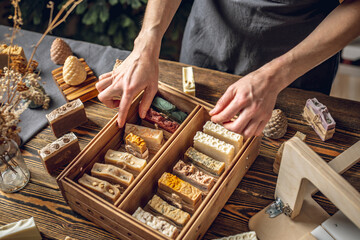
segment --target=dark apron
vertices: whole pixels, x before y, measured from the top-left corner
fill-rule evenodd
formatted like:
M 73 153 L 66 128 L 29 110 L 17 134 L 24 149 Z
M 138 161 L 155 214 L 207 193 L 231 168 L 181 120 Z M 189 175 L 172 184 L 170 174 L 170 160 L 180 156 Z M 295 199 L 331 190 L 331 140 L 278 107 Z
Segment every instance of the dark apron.
M 319 24 L 339 3 L 335 0 L 228 0 L 195 0 L 185 30 L 180 57 L 180 62 L 218 70 L 243 76 L 255 70 L 294 47 L 313 31 Z M 339 54 L 338 53 L 291 84 L 294 87 L 322 92 L 326 94 L 330 93 L 331 85 L 336 73 L 339 60 Z

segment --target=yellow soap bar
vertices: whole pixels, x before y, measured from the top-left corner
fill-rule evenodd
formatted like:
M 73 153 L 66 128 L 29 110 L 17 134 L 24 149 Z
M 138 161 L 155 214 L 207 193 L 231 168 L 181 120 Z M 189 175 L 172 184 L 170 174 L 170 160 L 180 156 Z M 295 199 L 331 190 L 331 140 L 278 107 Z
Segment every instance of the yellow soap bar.
M 136 151 L 142 154 L 143 153 L 147 150 L 146 143 L 142 138 L 132 133 L 130 133 L 126 136 L 125 140 L 127 145 L 128 144 L 131 145 Z
M 132 133 L 140 137 L 145 141 L 148 148 L 156 151 L 160 149 L 163 142 L 163 131 L 141 126 L 128 123 L 126 123 L 125 128 L 125 136 L 126 136 L 130 133 Z
M 160 179 L 158 180 L 158 184 L 159 188 L 169 193 L 174 193 L 178 195 L 186 202 L 194 206 L 200 201 L 202 200 L 202 191 L 192 185 L 182 180 L 176 176 L 170 173 L 164 172 Z
M 152 209 L 166 217 L 174 222 L 178 225 L 183 226 L 188 222 L 190 218 L 190 214 L 187 213 L 176 207 L 169 204 L 158 196 L 154 195 L 150 201 L 149 200 L 148 204 L 151 208 Z
M 146 160 L 138 158 L 129 153 L 121 152 L 109 149 L 106 154 L 105 157 L 105 163 L 114 165 L 119 167 L 136 175 L 137 175 L 145 168 L 146 164 Z
M 124 170 L 109 164 L 107 164 L 95 163 L 91 171 L 91 175 L 107 181 L 114 184 L 120 184 L 126 187 L 127 187 L 131 184 L 134 179 L 134 175 Z

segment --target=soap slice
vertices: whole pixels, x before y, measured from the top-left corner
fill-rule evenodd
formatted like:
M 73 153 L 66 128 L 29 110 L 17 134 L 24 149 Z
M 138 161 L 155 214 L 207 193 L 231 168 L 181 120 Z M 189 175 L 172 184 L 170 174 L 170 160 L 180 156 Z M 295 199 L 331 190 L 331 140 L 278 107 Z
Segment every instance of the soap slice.
M 173 206 L 169 204 L 158 196 L 154 195 L 150 201 L 148 202 L 148 206 L 153 210 L 156 212 L 161 214 L 169 219 L 178 225 L 183 226 L 189 221 L 190 217 L 190 215 L 186 212 L 185 212 L 180 209 Z
M 20 221 L 8 224 L 0 227 L 0 239 L 5 240 L 41 240 L 42 238 L 40 234 L 39 230 L 36 225 L 33 216 L 32 218 L 20 220 Z
M 174 133 L 180 125 L 176 122 L 170 119 L 169 120 L 165 114 L 165 117 L 160 113 L 157 112 L 151 108 L 150 107 L 146 115 L 145 119 L 150 122 L 154 124 L 156 124 L 161 128 L 171 133 Z
M 203 127 L 203 132 L 216 138 L 232 145 L 235 147 L 235 154 L 239 151 L 243 144 L 243 136 L 237 133 L 227 130 L 226 128 L 219 124 L 214 123 L 210 121 L 207 121 Z
M 182 68 L 183 72 L 182 76 L 183 82 L 183 92 L 190 95 L 195 96 L 195 82 L 193 72 L 193 68 L 191 67 L 184 67 Z
M 138 158 L 129 153 L 121 152 L 109 149 L 106 154 L 105 157 L 105 163 L 114 165 L 131 173 L 136 176 L 145 168 L 146 164 L 146 160 Z
M 160 97 L 156 96 L 153 101 L 151 106 L 156 110 L 165 114 L 170 118 L 177 122 L 181 124 L 186 118 L 187 116 L 187 114 L 177 109 L 176 106 L 164 99 Z
M 177 228 L 169 223 L 163 220 L 161 220 L 153 215 L 145 211 L 140 207 L 138 207 L 138 209 L 134 212 L 132 216 L 136 218 L 138 220 L 165 235 L 171 238 L 175 238 L 178 234 L 179 232 Z
M 232 236 L 222 237 L 224 238 L 213 239 L 216 240 L 258 240 L 258 239 L 256 235 L 255 231 L 249 231 L 251 232 L 247 232 L 239 234 L 237 234 Z
M 205 133 L 198 131 L 197 132 L 194 137 L 194 147 L 201 152 L 217 160 L 225 162 L 225 165 L 228 167 L 234 157 L 235 151 L 235 147 L 232 145 L 218 139 Z
M 108 201 L 114 204 L 117 199 L 118 199 L 120 195 L 120 191 L 117 186 L 115 186 L 106 181 L 93 177 L 85 173 L 78 181 L 81 185 L 98 195 Z
M 130 133 L 132 133 L 140 137 L 145 140 L 147 147 L 151 150 L 157 151 L 161 148 L 163 141 L 163 131 L 141 126 L 128 123 L 126 123 L 125 128 L 125 136 L 126 136 Z
M 202 201 L 202 194 L 201 190 L 200 190 L 189 183 L 186 182 L 182 180 L 176 176 L 170 173 L 164 172 L 160 179 L 159 178 L 158 183 L 159 189 L 163 190 L 169 193 L 173 193 L 177 195 L 182 199 L 189 204 L 193 206 L 195 206 L 197 203 Z
M 208 175 L 201 171 L 193 165 L 191 164 L 187 164 L 181 160 L 179 160 L 175 165 L 173 168 L 173 173 L 181 179 L 187 182 L 188 182 L 206 193 L 208 193 L 214 185 L 215 181 L 214 177 Z
M 109 164 L 107 164 L 95 163 L 91 171 L 91 175 L 107 181 L 114 184 L 119 184 L 125 187 L 127 187 L 131 184 L 134 179 L 134 175 L 124 170 Z
M 198 151 L 194 148 L 193 147 L 189 147 L 185 153 L 185 157 L 194 164 L 204 169 L 210 173 L 219 176 L 224 172 L 225 167 L 225 163 L 214 159 Z
M 130 132 L 125 138 L 126 144 L 130 145 L 138 152 L 142 154 L 143 153 L 147 150 L 146 143 L 142 138 Z

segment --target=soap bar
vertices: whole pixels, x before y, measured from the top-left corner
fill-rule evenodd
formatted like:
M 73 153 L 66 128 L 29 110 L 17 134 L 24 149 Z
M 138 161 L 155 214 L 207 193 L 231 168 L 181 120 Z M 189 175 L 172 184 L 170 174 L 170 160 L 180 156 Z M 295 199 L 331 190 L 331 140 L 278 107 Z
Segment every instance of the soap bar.
M 183 67 L 182 69 L 183 75 L 182 73 L 183 85 L 183 92 L 190 95 L 195 96 L 195 82 L 193 72 L 193 68 L 191 67 Z
M 231 236 L 215 239 L 213 240 L 258 240 L 256 235 L 255 231 L 249 231 L 251 232 L 247 232 Z
M 132 133 L 140 137 L 145 140 L 147 147 L 151 150 L 157 151 L 161 148 L 163 141 L 163 131 L 141 126 L 128 123 L 126 123 L 125 128 L 125 136 L 126 136 L 130 133 Z
M 148 202 L 148 206 L 153 210 L 156 212 L 161 214 L 169 219 L 178 225 L 183 226 L 189 221 L 190 217 L 190 215 L 186 212 L 185 212 L 180 209 L 173 206 L 169 204 L 158 196 L 154 195 L 150 201 Z
M 145 117 L 146 120 L 154 124 L 156 124 L 161 128 L 171 133 L 174 133 L 180 125 L 176 122 L 164 116 L 160 113 L 155 111 L 154 109 L 150 108 L 147 113 Z
M 224 172 L 225 167 L 225 163 L 214 159 L 198 151 L 192 147 L 189 147 L 185 153 L 185 157 L 194 164 L 204 169 L 210 173 L 219 176 Z
M 91 176 L 85 173 L 78 181 L 81 185 L 98 195 L 108 201 L 114 204 L 117 199 L 118 199 L 120 195 L 120 191 L 118 187 L 113 185 L 108 182 Z
M 166 236 L 171 238 L 175 238 L 178 234 L 179 233 L 177 228 L 169 223 L 163 220 L 161 220 L 153 215 L 145 211 L 140 207 L 138 207 L 138 209 L 134 212 L 132 216 L 141 222 L 144 223 L 154 229 L 158 231 Z
M 46 115 L 48 121 L 55 136 L 59 138 L 59 137 L 68 132 L 72 129 L 77 127 L 88 121 L 85 111 L 84 106 L 80 99 L 77 99 L 73 101 L 65 104 L 54 110 L 50 113 Z
M 107 181 L 113 184 L 119 184 L 125 187 L 127 187 L 131 184 L 134 179 L 134 175 L 124 170 L 109 164 L 107 164 L 95 163 L 91 171 L 91 175 Z
M 200 190 L 189 183 L 182 180 L 176 176 L 170 173 L 164 172 L 161 177 L 158 181 L 158 184 L 159 188 L 169 193 L 174 193 L 184 200 L 186 202 L 192 205 L 196 205 L 197 203 L 202 201 L 202 194 L 201 190 Z
M 205 133 L 198 131 L 195 135 L 193 141 L 194 139 L 194 145 L 195 149 L 217 160 L 225 162 L 225 166 L 229 166 L 231 162 L 234 157 L 235 151 L 235 147 L 232 145 L 218 139 Z
M 5 44 L 1 44 L 0 47 L 0 68 L 2 71 L 4 67 L 8 67 L 8 62 L 9 52 L 10 50 L 11 56 L 21 56 L 25 60 L 25 64 L 27 64 L 27 62 L 25 54 L 23 48 L 17 45 L 9 46 L 8 46 Z
M 170 118 L 179 123 L 181 123 L 186 119 L 187 115 L 187 114 L 177 109 L 176 106 L 164 99 L 160 97 L 156 96 L 153 101 L 151 106 L 158 111 L 163 113 L 167 115 Z
M 303 115 L 305 119 L 312 127 L 318 135 L 322 140 L 323 141 L 330 139 L 333 135 L 335 131 L 335 127 L 336 123 L 329 112 L 326 106 L 320 103 L 316 98 L 312 98 L 307 100 L 304 109 Z
M 64 167 L 72 161 L 80 152 L 80 148 L 78 140 L 74 133 L 71 132 L 62 136 L 62 137 L 47 145 L 38 152 L 39 154 L 45 169 L 47 170 L 49 174 L 53 175 L 57 173 Z
M 210 121 L 207 121 L 203 127 L 203 132 L 216 138 L 232 145 L 235 147 L 235 154 L 239 151 L 243 144 L 243 136 L 237 133 L 227 130 L 226 128 L 219 124 L 214 123 Z
M 41 240 L 42 238 L 40 233 L 39 230 L 36 225 L 33 216 L 32 218 L 20 220 L 20 221 L 8 224 L 0 227 L 0 239 L 5 240 Z
M 142 138 L 130 132 L 125 138 L 126 144 L 130 145 L 131 146 L 135 149 L 135 151 L 139 152 L 141 154 L 145 152 L 147 150 L 146 143 Z
M 146 160 L 141 159 L 136 157 L 131 154 L 123 152 L 121 152 L 109 149 L 106 154 L 105 157 L 105 163 L 114 165 L 131 173 L 135 176 L 136 176 L 145 168 L 146 164 Z
M 215 179 L 211 176 L 208 175 L 201 171 L 193 165 L 191 164 L 187 164 L 181 160 L 179 160 L 175 165 L 173 168 L 173 173 L 181 179 L 193 185 L 206 193 L 210 191 L 213 186 L 215 182 Z

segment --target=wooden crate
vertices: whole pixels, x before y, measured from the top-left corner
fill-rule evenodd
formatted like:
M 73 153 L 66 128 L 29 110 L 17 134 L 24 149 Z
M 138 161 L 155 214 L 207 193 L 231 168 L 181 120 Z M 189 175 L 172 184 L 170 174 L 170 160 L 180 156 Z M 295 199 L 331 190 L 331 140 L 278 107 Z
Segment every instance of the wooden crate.
M 170 171 L 177 161 L 181 158 L 188 147 L 192 145 L 195 132 L 201 130 L 206 121 L 210 119 L 208 112 L 213 106 L 201 100 L 183 93 L 165 84 L 159 83 L 159 89 L 158 94 L 176 105 L 180 110 L 190 113 L 188 117 L 175 133 L 169 138 L 165 144 L 149 162 L 147 166 L 114 204 L 107 202 L 81 186 L 77 182 L 78 178 L 82 176 L 84 172 L 88 172 L 95 162 L 102 162 L 107 149 L 117 149 L 121 143 L 123 131 L 116 126 L 116 115 L 59 176 L 57 179 L 63 195 L 70 207 L 74 210 L 105 229 L 113 233 L 122 239 L 170 239 L 142 223 L 131 216 L 138 206 L 143 208 L 156 191 L 157 181 L 164 171 Z M 212 189 L 181 231 L 177 239 L 197 239 L 203 236 L 243 177 L 258 154 L 261 138 L 254 137 L 246 140 L 243 146 L 236 155 L 231 164 L 220 177 Z M 138 107 L 141 96 L 133 101 L 129 112 L 127 122 L 139 122 Z

